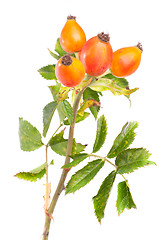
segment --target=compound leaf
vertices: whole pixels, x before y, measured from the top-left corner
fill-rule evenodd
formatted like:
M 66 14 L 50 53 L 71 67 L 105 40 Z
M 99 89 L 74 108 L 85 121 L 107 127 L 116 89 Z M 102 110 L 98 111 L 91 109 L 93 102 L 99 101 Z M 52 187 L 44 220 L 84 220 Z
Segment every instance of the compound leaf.
M 132 198 L 132 197 L 129 187 L 128 183 L 125 181 L 118 183 L 118 194 L 116 204 L 117 210 L 119 215 L 123 212 L 125 208 L 127 209 L 136 208 L 136 206 Z
M 57 101 L 52 101 L 54 102 L 51 102 L 44 107 L 43 112 L 43 126 L 44 124 L 43 132 L 43 136 L 46 137 L 47 132 L 49 128 L 53 115 L 57 107 L 57 103 L 58 105 Z
M 55 73 L 55 65 L 49 65 L 44 67 L 43 67 L 38 70 L 38 71 L 41 75 L 41 76 L 47 80 L 54 80 L 52 79 L 57 80 Z
M 118 155 L 118 153 L 125 149 L 132 143 L 134 139 L 136 134 L 135 134 L 134 130 L 138 127 L 138 123 L 134 121 L 135 122 L 130 122 L 125 124 L 122 129 L 120 133 L 116 138 L 107 156 L 109 158 L 113 158 Z
M 101 185 L 99 190 L 96 196 L 93 197 L 94 208 L 95 210 L 95 214 L 99 222 L 101 223 L 101 220 L 104 216 L 104 212 L 107 202 L 108 199 L 114 182 L 116 176 L 116 172 L 114 171 L 112 171 L 105 179 Z
M 102 146 L 104 143 L 106 138 L 107 132 L 107 125 L 106 120 L 103 114 L 97 121 L 97 128 L 96 137 L 93 148 L 93 153 L 97 152 Z
M 66 194 L 69 193 L 73 193 L 77 190 L 78 190 L 83 187 L 92 180 L 103 166 L 104 165 L 104 161 L 101 160 L 103 159 L 98 159 L 88 163 L 85 167 L 75 173 L 71 178 L 68 183 L 66 187 Z
M 156 164 L 153 162 L 148 160 L 151 154 L 145 149 L 143 148 L 132 148 L 134 149 L 129 149 L 125 150 L 118 154 L 115 161 L 116 166 L 118 166 L 117 171 L 117 173 L 121 174 L 133 172 L 133 171 L 138 169 L 138 168 L 153 164 Z
M 22 118 L 19 118 L 19 130 L 20 146 L 23 151 L 33 151 L 39 148 L 44 145 L 42 142 L 41 136 L 40 132 L 27 121 Z

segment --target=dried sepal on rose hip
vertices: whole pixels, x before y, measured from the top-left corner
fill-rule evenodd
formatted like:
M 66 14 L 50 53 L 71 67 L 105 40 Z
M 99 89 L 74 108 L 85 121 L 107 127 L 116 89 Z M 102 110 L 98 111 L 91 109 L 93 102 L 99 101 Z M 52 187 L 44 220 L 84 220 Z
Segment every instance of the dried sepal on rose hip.
M 60 43 L 64 51 L 65 51 L 68 53 L 70 53 L 79 52 L 82 48 L 86 41 L 86 36 L 83 30 L 80 26 L 76 21 L 76 17 L 72 16 L 68 16 L 67 19 L 67 20 L 61 32 L 60 41 Z
M 141 43 L 137 43 L 139 44 L 137 46 L 127 47 L 119 49 L 113 53 L 113 58 L 111 68 L 111 73 L 117 77 L 125 77 L 130 75 L 135 72 L 138 68 L 140 64 L 141 60 L 141 57 L 143 49 Z
M 83 64 L 85 68 L 87 74 L 91 76 L 97 76 L 101 75 L 105 72 L 106 72 L 109 67 L 110 67 L 112 62 L 113 52 L 110 42 L 109 43 L 110 39 L 109 34 L 104 34 L 103 32 L 99 34 L 98 35 L 91 38 L 85 43 L 82 49 L 79 54 L 79 58 L 80 60 Z
M 76 59 L 76 58 L 69 55 L 64 55 L 64 56 L 60 58 L 56 65 L 55 70 L 56 76 L 57 78 L 64 86 L 69 87 L 74 87 L 80 84 L 83 80 L 85 76 L 85 69 L 83 65 L 80 60 Z

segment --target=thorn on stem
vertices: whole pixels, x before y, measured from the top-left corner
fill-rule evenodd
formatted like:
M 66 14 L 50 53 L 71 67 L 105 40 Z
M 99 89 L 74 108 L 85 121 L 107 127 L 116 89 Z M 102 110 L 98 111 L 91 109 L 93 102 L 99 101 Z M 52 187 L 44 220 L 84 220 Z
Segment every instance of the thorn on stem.
M 70 168 L 65 168 L 64 170 L 67 172 L 68 172 L 72 169 Z
M 47 239 L 48 235 L 49 235 L 49 231 L 47 231 L 47 228 L 45 228 L 43 234 L 42 233 L 43 240 Z

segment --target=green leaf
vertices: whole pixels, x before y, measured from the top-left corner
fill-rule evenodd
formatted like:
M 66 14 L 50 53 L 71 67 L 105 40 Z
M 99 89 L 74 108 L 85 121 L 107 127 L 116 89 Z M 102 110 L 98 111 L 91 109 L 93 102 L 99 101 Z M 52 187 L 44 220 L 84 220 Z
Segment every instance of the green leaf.
M 105 179 L 101 185 L 99 190 L 96 196 L 93 197 L 93 200 L 95 212 L 97 218 L 100 223 L 101 223 L 101 219 L 104 217 L 104 212 L 107 202 L 108 199 L 114 182 L 116 176 L 116 172 L 114 171 L 112 171 Z
M 126 123 L 123 127 L 120 133 L 116 138 L 107 156 L 109 158 L 113 158 L 119 154 L 117 153 L 119 153 L 127 148 L 134 140 L 136 133 L 133 131 L 138 127 L 138 123 L 134 121 L 132 122 Z
M 52 79 L 57 80 L 55 73 L 55 65 L 49 65 L 47 66 L 46 66 L 38 70 L 38 71 L 41 75 L 42 77 L 48 80 L 54 80 Z
M 83 187 L 92 180 L 103 166 L 104 165 L 104 161 L 101 160 L 103 159 L 98 159 L 88 163 L 85 167 L 75 173 L 71 178 L 68 183 L 66 187 L 66 194 L 69 193 L 73 193 L 77 190 L 78 190 Z
M 61 84 L 57 83 L 55 84 L 57 85 L 51 86 L 49 88 L 53 96 L 54 100 L 58 101 L 59 103 L 57 107 L 57 109 L 59 116 L 60 122 L 62 122 L 66 117 L 68 113 L 69 112 L 65 112 L 69 110 L 70 111 L 69 114 L 70 116 L 71 111 L 66 107 L 69 107 L 70 108 L 68 103 L 66 104 L 61 101 L 66 100 L 64 99 L 68 98 L 68 94 L 70 90 L 70 88 L 61 86 Z
M 115 95 L 123 95 L 127 96 L 136 91 L 137 89 L 138 91 L 138 88 L 130 89 L 123 88 L 116 84 L 113 80 L 104 78 L 100 78 L 96 80 L 91 83 L 90 88 L 95 91 L 100 91 L 98 92 L 109 90 Z
M 113 75 L 110 73 L 104 76 L 103 77 L 103 78 L 110 79 L 115 83 L 122 88 L 129 88 L 129 84 L 127 80 L 124 78 L 118 78 Z
M 49 86 L 49 88 L 50 90 L 54 100 L 57 101 L 58 101 L 59 97 L 58 99 L 58 95 L 61 85 L 61 84 L 56 82 L 56 84 L 52 86 Z
M 51 160 L 50 165 L 54 165 L 54 160 Z
M 72 155 L 78 154 L 79 153 L 83 151 L 84 151 L 84 150 L 87 145 L 84 145 L 80 143 L 76 143 L 75 139 L 73 139 L 72 153 Z
M 61 59 L 60 58 L 60 56 L 54 53 L 49 49 L 48 50 L 51 56 L 55 58 L 57 60 Z
M 76 123 L 78 123 L 82 121 L 87 118 L 90 114 L 91 113 L 86 112 L 85 111 L 83 116 L 78 114 L 77 113 L 76 119 Z M 67 120 L 64 120 L 64 125 L 70 125 L 69 122 L 68 118 Z
M 83 100 L 85 101 L 81 104 L 79 111 L 78 109 L 78 114 L 83 116 L 84 115 L 84 111 L 88 108 L 90 108 L 94 106 L 95 108 L 95 106 L 100 107 L 100 102 L 97 102 L 97 101 L 93 99 L 89 100 L 85 99 L 87 100 Z
M 83 93 L 83 99 L 86 100 L 90 100 L 94 99 L 95 101 L 100 102 L 100 100 L 98 92 L 97 92 L 93 90 L 88 87 L 88 89 L 87 87 Z M 90 110 L 93 115 L 96 120 L 97 118 L 97 116 L 100 109 L 100 106 L 93 106 L 89 108 L 91 109 Z
M 151 154 L 145 149 L 143 148 L 135 148 L 133 149 L 129 149 L 125 150 L 118 154 L 118 155 L 115 161 L 116 166 L 118 166 L 117 171 L 118 174 L 130 173 L 139 168 L 142 167 L 153 164 L 156 164 L 153 162 L 148 160 Z
M 16 174 L 15 176 L 19 178 L 20 179 L 26 180 L 28 181 L 35 182 L 39 179 L 40 179 L 45 175 L 46 171 L 46 163 L 45 163 L 40 166 L 28 172 L 21 172 Z
M 62 130 L 62 131 L 50 139 L 49 143 L 48 143 L 52 150 L 58 154 L 62 156 L 66 156 L 67 147 L 68 141 L 66 138 L 65 140 L 63 136 L 64 134 L 64 130 Z M 85 147 L 86 146 L 79 143 L 76 143 L 75 139 L 73 139 L 72 154 L 70 155 L 74 155 L 79 153 L 83 151 Z
M 55 50 L 60 56 L 60 57 L 66 54 L 67 54 L 62 48 L 60 42 L 60 38 L 58 38 L 55 46 Z
M 67 100 L 64 100 L 60 103 L 63 103 L 61 105 L 63 112 L 68 119 L 71 126 L 73 122 L 73 110 L 70 104 Z
M 59 90 L 59 93 L 57 94 L 59 101 L 62 101 L 68 98 L 68 94 L 70 90 L 70 88 L 68 87 L 61 86 Z
M 78 123 L 82 121 L 87 118 L 90 114 L 91 113 L 85 112 L 84 111 L 83 115 L 81 115 L 77 114 L 76 119 L 76 123 Z
M 86 159 L 89 155 L 86 153 L 79 153 L 81 154 L 77 154 L 73 156 L 70 157 L 74 160 L 68 164 L 67 164 L 61 167 L 64 168 L 69 168 L 77 166 L 79 163 Z
M 51 102 L 44 107 L 43 112 L 43 126 L 44 124 L 43 132 L 43 136 L 46 137 L 47 132 L 49 128 L 53 115 L 57 107 L 57 103 L 58 104 L 56 101 L 52 101 L 54 102 Z
M 124 78 L 118 78 L 113 75 L 110 73 L 102 77 L 105 78 L 110 79 L 119 86 L 119 87 L 124 88 L 128 90 L 129 90 L 129 85 L 128 81 Z M 131 105 L 130 96 L 131 95 L 125 95 L 125 97 L 127 97 L 130 102 Z
M 59 101 L 57 100 L 61 101 L 67 98 L 68 98 L 68 94 L 70 90 L 70 88 L 68 87 L 61 86 L 61 84 L 57 82 L 56 83 L 56 84 L 52 86 L 49 86 L 49 88 L 51 92 L 54 99 L 54 100 Z
M 95 142 L 93 148 L 93 153 L 97 152 L 102 146 L 104 143 L 106 138 L 107 132 L 107 125 L 106 120 L 103 114 L 97 121 L 97 129 Z
M 66 117 L 63 111 L 62 110 L 62 102 L 60 102 L 57 108 L 58 113 L 60 121 L 60 123 L 63 122 L 63 121 Z
M 118 184 L 118 193 L 116 205 L 117 209 L 119 215 L 123 212 L 125 208 L 128 209 L 135 208 L 136 210 L 136 206 L 132 198 L 132 196 L 130 192 L 129 186 L 127 182 L 123 181 Z
M 55 101 L 58 101 L 59 99 L 59 93 L 61 86 L 61 84 L 59 83 L 55 83 L 57 84 L 53 86 L 49 86 L 49 88 Z M 65 114 L 63 112 L 62 107 L 62 103 L 60 102 L 57 107 L 57 109 L 60 121 L 61 123 L 65 118 L 66 117 Z
M 66 155 L 67 148 L 67 144 L 68 140 L 66 138 L 65 140 L 63 136 L 64 134 L 64 130 L 61 131 L 61 132 L 57 134 L 53 137 L 50 139 L 49 144 L 49 145 L 53 151 L 54 151 L 58 154 L 64 156 Z
M 27 121 L 22 118 L 19 118 L 19 130 L 20 146 L 23 151 L 33 151 L 39 148 L 45 144 L 42 143 L 41 136 L 40 132 Z

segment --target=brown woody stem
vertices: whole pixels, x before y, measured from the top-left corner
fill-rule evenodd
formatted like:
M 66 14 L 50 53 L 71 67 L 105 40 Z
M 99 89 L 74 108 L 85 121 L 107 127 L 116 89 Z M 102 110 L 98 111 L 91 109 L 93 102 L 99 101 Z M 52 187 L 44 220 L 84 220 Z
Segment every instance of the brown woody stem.
M 48 158 L 47 153 L 48 149 L 48 145 L 46 145 L 46 150 L 45 148 L 46 152 L 46 187 L 45 200 L 45 204 L 44 209 L 45 207 L 45 212 L 47 212 L 48 205 L 49 201 L 49 190 L 48 175 Z
M 63 169 L 59 182 L 54 195 L 51 202 L 46 214 L 44 229 L 43 234 L 43 240 L 48 240 L 49 230 L 53 212 L 55 208 L 56 204 L 61 193 L 64 188 L 64 185 L 68 172 L 66 169 Z M 71 127 L 70 125 L 69 133 L 67 149 L 65 161 L 65 164 L 68 164 L 70 161 L 70 154 L 71 156 L 73 142 L 74 130 L 76 120 L 77 112 L 82 95 L 84 91 L 88 86 L 86 86 L 78 93 L 74 103 L 73 106 L 73 121 Z M 89 82 L 91 82 L 90 80 Z M 92 81 L 92 78 L 91 79 Z

